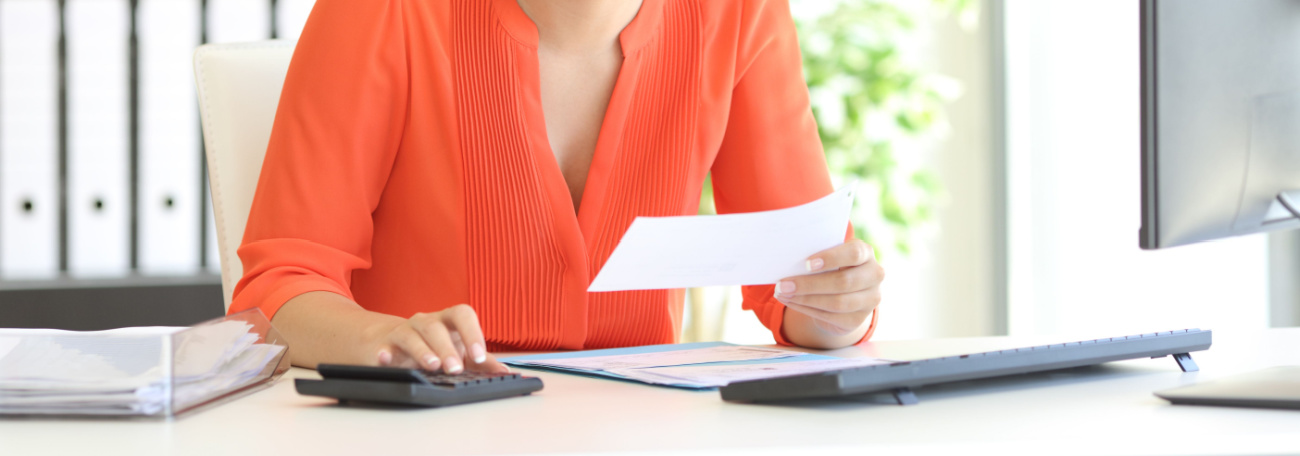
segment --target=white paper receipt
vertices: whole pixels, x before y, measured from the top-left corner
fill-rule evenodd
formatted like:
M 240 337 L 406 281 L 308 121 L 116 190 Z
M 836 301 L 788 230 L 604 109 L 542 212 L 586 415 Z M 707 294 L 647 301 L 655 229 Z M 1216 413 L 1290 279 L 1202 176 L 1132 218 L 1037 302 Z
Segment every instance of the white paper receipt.
M 738 361 L 782 358 L 805 355 L 805 353 L 760 347 L 738 346 L 719 346 L 705 348 L 634 354 L 537 360 L 527 363 L 535 365 L 576 369 L 609 371 L 615 369 L 629 369 L 668 366 L 676 366 L 727 361 Z
M 855 184 L 848 184 L 830 195 L 806 204 L 779 210 L 710 216 L 640 217 L 635 219 L 588 289 L 592 292 L 713 286 L 773 284 L 783 278 L 807 273 L 805 263 L 808 256 L 843 243 L 854 197 Z

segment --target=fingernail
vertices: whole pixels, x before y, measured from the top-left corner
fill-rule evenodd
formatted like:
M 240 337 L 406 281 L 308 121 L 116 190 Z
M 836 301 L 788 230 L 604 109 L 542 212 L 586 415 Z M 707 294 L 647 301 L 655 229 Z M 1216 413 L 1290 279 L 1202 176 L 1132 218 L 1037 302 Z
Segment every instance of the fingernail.
M 806 267 L 809 272 L 820 270 L 824 265 L 824 259 L 817 258 L 806 261 Z
M 486 361 L 486 351 L 483 345 L 484 344 L 476 343 L 471 346 L 470 351 L 473 357 L 475 363 L 482 363 Z
M 434 355 L 430 354 L 425 357 L 424 361 L 428 367 L 429 370 L 437 370 L 441 361 Z
M 457 374 L 461 372 L 463 368 L 461 363 L 458 359 L 454 358 L 448 358 L 445 363 L 445 367 L 444 371 L 450 374 Z
M 787 294 L 791 293 L 795 291 L 795 283 L 792 281 L 785 280 L 787 281 L 780 281 L 777 286 L 777 291 L 783 294 Z
M 392 363 L 392 357 L 391 353 L 386 350 L 382 350 L 378 352 L 377 357 L 378 361 L 381 366 L 386 366 Z

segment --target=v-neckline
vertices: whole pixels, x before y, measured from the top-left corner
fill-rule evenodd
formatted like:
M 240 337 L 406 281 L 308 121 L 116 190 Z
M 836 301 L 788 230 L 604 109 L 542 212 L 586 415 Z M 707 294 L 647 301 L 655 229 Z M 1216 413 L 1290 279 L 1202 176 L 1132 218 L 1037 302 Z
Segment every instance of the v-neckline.
M 520 53 L 517 60 L 519 75 L 522 112 L 529 135 L 535 162 L 538 167 L 552 205 L 560 207 L 555 211 L 559 225 L 568 225 L 579 234 L 588 251 L 594 247 L 596 231 L 599 227 L 599 215 L 605 204 L 606 192 L 624 130 L 642 60 L 637 52 L 657 31 L 662 12 L 662 0 L 643 0 L 640 10 L 618 36 L 623 58 L 602 120 L 578 208 L 574 208 L 572 195 L 549 140 L 540 93 L 540 65 L 538 55 L 538 32 L 536 26 L 515 0 L 496 0 L 495 8 L 504 29 L 529 51 Z

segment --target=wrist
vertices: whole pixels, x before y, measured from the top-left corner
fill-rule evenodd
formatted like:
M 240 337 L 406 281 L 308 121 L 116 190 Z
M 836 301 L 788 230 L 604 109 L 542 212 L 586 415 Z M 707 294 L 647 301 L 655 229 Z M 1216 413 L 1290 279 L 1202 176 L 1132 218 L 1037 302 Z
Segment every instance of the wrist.
M 781 330 L 786 340 L 795 345 L 807 348 L 820 349 L 835 349 L 853 345 L 861 341 L 869 331 L 872 320 L 871 315 L 854 330 L 843 334 L 832 333 L 822 329 L 813 318 L 799 312 L 790 310 L 788 307 L 783 309 L 784 313 Z

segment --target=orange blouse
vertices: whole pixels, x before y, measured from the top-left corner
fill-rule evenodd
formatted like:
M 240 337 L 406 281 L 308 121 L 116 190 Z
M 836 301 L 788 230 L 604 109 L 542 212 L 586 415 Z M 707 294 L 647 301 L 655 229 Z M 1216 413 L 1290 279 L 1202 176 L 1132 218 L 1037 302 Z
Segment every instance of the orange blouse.
M 369 310 L 405 317 L 467 303 L 477 311 L 490 349 L 576 349 L 674 342 L 680 332 L 684 294 L 681 289 L 590 293 L 585 290 L 635 217 L 695 214 L 706 173 L 712 173 L 716 205 L 721 213 L 777 209 L 809 202 L 833 191 L 802 73 L 794 25 L 786 0 L 647 0 L 618 38 L 625 58 L 609 103 L 577 214 L 547 139 L 540 96 L 536 27 L 514 0 L 318 0 L 299 41 L 286 80 L 239 256 L 246 270 L 235 291 L 231 313 L 258 306 L 270 317 L 292 297 L 311 291 L 329 291 L 348 297 Z M 769 285 L 744 287 L 744 309 L 753 310 L 780 343 L 784 308 Z

